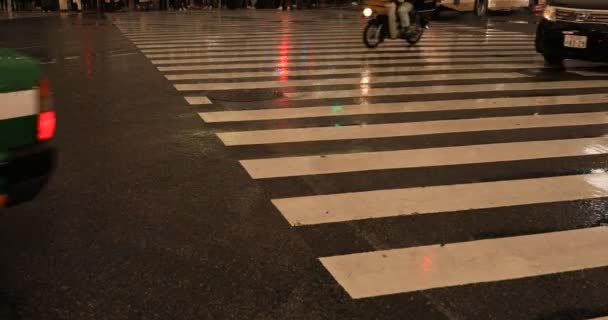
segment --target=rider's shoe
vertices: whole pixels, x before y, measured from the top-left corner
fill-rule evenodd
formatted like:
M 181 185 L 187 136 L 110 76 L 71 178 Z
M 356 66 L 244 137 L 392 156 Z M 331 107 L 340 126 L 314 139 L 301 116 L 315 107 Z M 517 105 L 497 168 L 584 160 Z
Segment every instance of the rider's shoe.
M 400 29 L 398 34 L 398 38 L 405 38 L 411 34 L 411 32 L 412 32 L 410 27 L 405 27 Z

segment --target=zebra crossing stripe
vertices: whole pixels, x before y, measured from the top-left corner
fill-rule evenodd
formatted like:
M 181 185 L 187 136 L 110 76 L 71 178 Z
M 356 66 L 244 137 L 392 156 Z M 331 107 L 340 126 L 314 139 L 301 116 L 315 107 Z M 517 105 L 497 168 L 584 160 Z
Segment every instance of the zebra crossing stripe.
M 216 55 L 213 57 L 208 57 L 209 54 L 189 53 L 191 54 L 164 54 L 160 55 L 152 54 L 147 54 L 146 57 L 151 58 L 165 58 L 169 61 L 178 60 L 182 58 L 204 57 L 206 60 L 187 61 L 187 63 L 195 62 L 214 63 L 238 62 L 243 61 L 279 61 L 287 59 L 291 60 L 300 61 L 304 60 L 321 61 L 328 59 L 336 59 L 340 58 L 349 59 L 355 58 L 368 59 L 387 57 L 394 57 L 396 52 L 370 52 L 366 53 L 356 52 L 353 53 L 345 52 L 341 54 L 326 54 L 314 56 L 310 53 L 301 55 L 297 54 L 281 55 L 278 51 L 273 54 L 269 54 L 264 57 L 243 55 L 240 57 L 219 57 Z M 404 57 L 419 57 L 424 54 L 425 57 L 443 57 L 447 56 L 454 57 L 476 55 L 478 52 L 468 51 L 446 51 L 427 50 L 423 51 L 402 51 L 397 53 Z M 505 48 L 493 54 L 508 54 L 512 56 L 525 55 L 530 55 L 532 52 L 530 46 L 522 46 L 524 47 Z M 487 50 L 491 49 L 483 48 Z
M 415 89 L 407 87 L 403 88 L 373 88 L 363 87 L 357 90 L 343 90 L 325 91 L 303 92 L 286 92 L 285 95 L 292 100 L 325 99 L 334 98 L 347 98 L 379 96 L 399 96 L 429 94 L 462 93 L 464 92 L 471 93 L 489 91 L 524 91 L 545 90 L 599 88 L 608 87 L 608 81 L 604 80 L 581 80 L 579 81 L 559 81 L 516 83 L 492 84 L 458 85 L 448 85 L 417 87 Z
M 426 121 L 422 122 L 343 126 L 339 127 L 322 127 L 279 129 L 216 133 L 226 146 L 305 142 L 314 141 L 334 141 L 356 139 L 366 139 L 411 136 L 418 136 L 438 134 L 487 131 L 558 127 L 608 124 L 608 112 L 603 112 L 590 113 L 522 116 L 453 120 Z
M 158 70 L 162 72 L 177 71 L 216 70 L 220 69 L 227 70 L 249 69 L 256 68 L 278 68 L 289 72 L 289 68 L 296 67 L 341 66 L 360 66 L 362 61 L 310 61 L 308 62 L 284 62 L 267 63 L 263 62 L 240 64 L 214 64 L 166 66 L 157 66 Z M 379 65 L 384 66 L 392 64 L 416 64 L 425 63 L 429 64 L 438 63 L 456 63 L 463 62 L 467 63 L 480 62 L 503 62 L 507 63 L 514 62 L 541 62 L 542 58 L 526 54 L 525 56 L 493 57 L 443 57 L 431 58 L 409 59 L 379 59 L 367 61 L 363 61 L 363 65 L 372 68 Z
M 277 62 L 286 60 L 293 61 L 303 61 L 308 63 L 331 60 L 334 61 L 341 58 L 345 61 L 351 61 L 354 59 L 359 59 L 363 60 L 370 59 L 379 59 L 387 57 L 395 57 L 396 53 L 392 52 L 374 52 L 365 54 L 357 53 L 346 53 L 339 55 L 321 55 L 317 56 L 309 55 L 300 56 L 296 55 L 277 55 L 265 57 L 260 57 L 256 56 L 250 57 L 244 56 L 240 57 L 214 58 L 175 58 L 160 60 L 150 60 L 154 64 L 170 64 L 193 63 L 207 63 L 211 64 L 215 63 L 244 62 L 269 62 L 273 61 Z M 476 56 L 480 53 L 469 51 L 447 51 L 445 52 L 405 52 L 399 53 L 400 56 L 407 57 L 412 57 L 424 59 L 427 57 L 448 57 L 471 56 Z M 498 54 L 503 55 L 507 54 L 511 56 L 530 55 L 534 53 L 530 50 L 514 50 L 506 49 L 499 52 L 493 52 L 494 56 Z
M 167 48 L 202 47 L 218 50 L 238 50 L 242 51 L 250 49 L 267 49 L 274 46 L 278 49 L 303 48 L 313 49 L 316 48 L 328 48 L 351 47 L 360 46 L 362 42 L 355 40 L 349 40 L 344 42 L 339 41 L 332 43 L 297 43 L 287 42 L 283 44 L 279 42 L 268 44 L 258 44 L 225 46 L 213 45 L 206 43 L 178 44 L 146 44 L 136 45 L 140 49 Z M 530 44 L 532 39 L 504 39 L 488 40 L 472 38 L 468 39 L 440 39 L 436 40 L 430 39 L 423 39 L 418 46 L 433 45 L 431 44 L 446 46 L 444 45 L 468 44 L 466 45 L 477 44 Z M 403 43 L 394 42 L 383 44 L 383 47 L 403 47 Z
M 288 30 L 277 30 L 276 25 L 270 25 L 266 27 L 264 25 L 256 26 L 256 31 L 252 33 L 250 29 L 245 29 L 238 32 L 225 32 L 227 27 L 235 27 L 233 26 L 216 26 L 215 30 L 222 31 L 220 35 L 216 35 L 208 28 L 203 29 L 195 28 L 181 28 L 175 31 L 169 31 L 165 29 L 149 30 L 144 30 L 137 28 L 120 28 L 123 33 L 128 37 L 137 36 L 151 36 L 164 35 L 168 36 L 183 35 L 192 35 L 193 32 L 205 32 L 209 38 L 215 38 L 234 37 L 241 38 L 245 36 L 257 36 L 255 35 L 268 36 L 295 35 L 326 34 L 342 35 L 346 32 L 352 32 L 355 34 L 360 34 L 363 26 L 341 27 L 339 31 L 332 30 L 328 30 L 326 26 L 310 26 L 310 29 L 291 28 Z M 458 32 L 452 32 L 454 27 L 440 27 L 434 26 L 431 32 L 447 32 L 458 35 Z M 478 28 L 460 28 L 464 32 L 474 32 Z
M 467 242 L 389 250 L 320 258 L 321 263 L 332 275 L 351 297 L 355 299 L 470 284 L 510 280 L 608 266 L 608 257 L 605 253 L 608 236 L 608 227 L 597 227 L 585 229 Z
M 453 80 L 466 80 L 497 79 L 510 79 L 530 77 L 521 73 L 458 73 L 456 74 L 442 74 L 420 75 L 388 76 L 373 76 L 365 77 L 357 76 L 348 78 L 328 79 L 302 80 L 276 81 L 235 82 L 184 84 L 177 84 L 173 86 L 179 91 L 196 91 L 219 90 L 250 89 L 308 86 L 358 84 L 366 85 L 371 84 L 402 82 L 436 81 Z
M 276 199 L 271 201 L 292 226 L 324 224 L 367 219 L 374 219 L 401 216 L 408 216 L 494 208 L 604 198 L 608 197 L 608 174 L 587 174 L 533 179 L 515 180 L 397 189 L 382 190 Z
M 337 33 L 325 33 L 274 35 L 259 35 L 224 37 L 204 37 L 208 41 L 213 41 L 222 40 L 223 42 L 242 41 L 247 41 L 272 40 L 286 38 L 291 41 L 296 40 L 324 40 L 339 37 L 344 37 L 345 33 L 341 32 Z M 456 35 L 452 33 L 446 33 L 434 32 L 426 34 L 427 37 L 433 38 L 440 37 L 463 38 L 478 38 L 491 39 L 510 38 L 533 39 L 533 36 L 527 35 L 516 35 L 518 34 L 508 35 L 480 34 L 462 35 Z M 192 40 L 192 33 L 185 33 L 181 34 L 160 35 L 140 36 L 127 36 L 128 39 L 135 42 L 155 41 L 168 40 Z M 354 36 L 359 35 L 360 32 L 352 32 L 351 35 Z
M 404 47 L 391 47 L 383 48 L 382 52 L 418 52 L 422 53 L 430 51 L 448 51 L 485 50 L 500 50 L 504 49 L 519 50 L 530 49 L 534 46 L 530 44 L 522 44 L 508 47 L 483 44 L 475 46 L 462 46 L 456 47 L 452 46 L 436 47 L 418 47 L 414 50 Z M 219 56 L 223 56 L 223 52 L 217 52 L 217 50 L 211 51 L 199 48 L 178 48 L 174 49 L 146 49 L 140 50 L 149 58 L 178 57 L 190 57 L 214 55 Z M 340 53 L 357 53 L 362 54 L 371 53 L 375 52 L 361 48 L 349 48 L 335 49 L 299 49 L 289 50 L 289 55 L 302 55 Z M 248 51 L 248 54 L 257 54 L 280 55 L 281 51 L 266 48 L 260 51 Z
M 252 32 L 248 29 L 239 30 L 242 32 L 225 32 L 227 27 L 219 26 L 214 30 L 225 31 L 220 34 L 232 37 L 242 38 L 249 35 L 254 36 L 273 36 L 292 35 L 313 36 L 319 34 L 326 34 L 343 35 L 345 31 L 360 34 L 364 26 L 360 25 L 347 26 L 342 27 L 338 30 L 333 29 L 329 29 L 325 26 L 313 25 L 306 29 L 300 28 L 278 29 L 274 26 L 269 26 L 265 27 L 256 25 L 256 32 Z M 215 39 L 223 37 L 222 36 L 210 31 L 214 29 L 185 28 L 181 28 L 177 30 L 166 30 L 164 29 L 150 30 L 131 29 L 122 27 L 121 30 L 127 37 L 148 36 L 158 36 L 183 35 L 192 34 L 192 32 L 206 32 L 205 38 Z M 440 34 L 463 35 L 473 34 L 480 35 L 521 35 L 530 36 L 529 34 L 516 32 L 485 32 L 481 29 L 472 28 L 459 30 L 456 32 L 449 27 L 439 27 L 434 25 L 432 29 L 428 30 L 426 34 Z
M 550 68 L 541 63 L 523 63 L 519 64 L 495 64 L 435 65 L 407 67 L 390 66 L 388 67 L 363 67 L 334 69 L 332 68 L 312 70 L 268 71 L 232 72 L 195 73 L 183 74 L 174 74 L 164 75 L 167 79 L 172 81 L 189 80 L 223 80 L 262 77 L 299 76 L 338 75 L 343 75 L 356 73 L 360 73 L 391 72 L 407 72 L 430 71 L 478 70 L 497 69 L 515 69 Z
M 212 104 L 211 100 L 207 97 L 205 96 L 197 96 L 196 99 L 196 104 L 199 105 L 203 105 Z
M 295 52 L 299 50 L 303 51 L 324 50 L 349 49 L 365 50 L 370 52 L 375 50 L 362 48 L 360 43 L 347 43 L 345 44 L 338 44 L 332 45 L 322 44 L 299 46 L 291 44 L 285 45 L 261 46 L 251 46 L 247 48 L 247 52 L 258 53 L 270 50 L 275 51 Z M 480 46 L 481 49 L 484 46 L 500 46 L 506 48 L 513 46 L 530 46 L 530 41 L 518 41 L 500 42 L 494 41 L 490 42 L 486 41 L 462 41 L 453 43 L 437 42 L 421 43 L 414 49 L 428 49 L 440 47 L 448 47 L 456 50 L 460 47 L 467 46 Z M 190 45 L 172 45 L 165 47 L 139 48 L 142 52 L 172 52 L 177 50 L 194 51 L 201 51 L 217 53 L 226 53 L 243 52 L 243 48 L 233 47 L 211 47 L 204 44 L 194 44 Z M 396 42 L 383 44 L 382 50 L 394 48 L 404 50 L 403 45 L 399 46 Z
M 239 161 L 253 179 L 286 177 L 380 170 L 430 167 L 527 160 L 582 156 L 604 154 L 608 154 L 608 138 L 596 138 L 505 143 L 438 148 L 358 153 L 289 157 L 247 160 Z
M 188 43 L 167 43 L 161 39 L 157 39 L 153 41 L 133 41 L 137 46 L 141 46 L 155 44 L 163 44 L 180 47 L 196 46 L 201 47 L 215 47 L 218 49 L 243 48 L 252 49 L 256 47 L 263 47 L 259 45 L 266 43 L 265 48 L 271 48 L 279 45 L 282 49 L 291 48 L 299 46 L 304 47 L 316 47 L 322 45 L 327 46 L 329 44 L 333 44 L 337 46 L 343 46 L 346 44 L 361 44 L 361 40 L 354 36 L 350 36 L 346 37 L 342 36 L 339 40 L 330 41 L 329 39 L 319 39 L 311 40 L 306 38 L 289 40 L 281 39 L 261 39 L 258 41 L 250 39 L 239 41 L 216 41 L 207 39 L 207 41 Z M 446 43 L 450 42 L 457 43 L 468 43 L 473 42 L 478 43 L 493 44 L 533 43 L 535 39 L 531 38 L 502 37 L 500 38 L 480 38 L 470 37 L 464 38 L 442 37 L 423 39 L 418 45 L 437 43 Z M 399 45 L 398 43 L 384 45 L 393 46 Z
M 309 107 L 278 109 L 266 109 L 231 111 L 203 112 L 199 114 L 205 122 L 232 122 L 289 119 L 360 115 L 369 114 L 411 113 L 418 112 L 429 112 L 459 110 L 475 110 L 501 108 L 512 108 L 532 106 L 543 106 L 547 107 L 563 105 L 572 105 L 576 108 L 579 104 L 587 104 L 608 103 L 608 94 L 591 94 L 587 95 L 553 96 L 538 96 L 514 98 L 464 99 L 455 100 L 390 103 L 347 105 L 339 106 L 339 105 L 315 107 Z
M 339 41 L 335 37 L 316 37 L 300 39 L 263 38 L 261 39 L 249 38 L 226 40 L 198 39 L 176 39 L 174 38 L 170 40 L 164 39 L 136 40 L 131 41 L 137 45 L 158 44 L 186 44 L 205 43 L 211 46 L 218 46 L 222 45 L 227 46 L 244 46 L 264 44 L 269 45 L 286 42 L 294 44 L 310 44 L 333 43 L 351 43 L 355 40 L 344 39 Z M 491 40 L 531 40 L 534 38 L 527 36 L 511 36 L 507 37 L 501 36 L 485 36 L 481 37 L 474 35 L 463 36 L 443 35 L 433 35 L 432 37 L 426 38 L 422 42 L 458 40 L 474 39 L 478 39 L 486 41 Z

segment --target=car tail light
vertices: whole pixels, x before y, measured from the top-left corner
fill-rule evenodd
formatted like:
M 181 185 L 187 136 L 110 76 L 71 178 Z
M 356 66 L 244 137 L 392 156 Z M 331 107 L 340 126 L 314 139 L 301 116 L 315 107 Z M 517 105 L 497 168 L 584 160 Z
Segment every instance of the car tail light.
M 38 132 L 37 136 L 39 141 L 48 140 L 54 137 L 55 132 L 56 128 L 56 116 L 55 111 L 47 111 L 39 114 L 38 117 L 38 122 L 37 124 Z
M 39 82 L 40 112 L 39 110 L 37 125 L 37 137 L 39 141 L 48 140 L 53 138 L 55 134 L 56 126 L 56 114 L 53 108 L 53 104 L 51 87 L 50 82 L 47 78 L 42 78 Z

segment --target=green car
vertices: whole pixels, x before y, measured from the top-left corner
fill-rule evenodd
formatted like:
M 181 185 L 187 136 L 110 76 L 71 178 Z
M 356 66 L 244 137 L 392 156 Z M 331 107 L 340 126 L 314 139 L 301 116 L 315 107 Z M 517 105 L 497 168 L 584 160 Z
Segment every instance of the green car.
M 0 48 L 0 207 L 11 206 L 34 198 L 45 185 L 54 166 L 55 150 L 51 145 L 51 141 L 55 135 L 56 117 L 53 107 L 50 82 L 42 76 L 42 70 L 38 62 L 13 50 Z

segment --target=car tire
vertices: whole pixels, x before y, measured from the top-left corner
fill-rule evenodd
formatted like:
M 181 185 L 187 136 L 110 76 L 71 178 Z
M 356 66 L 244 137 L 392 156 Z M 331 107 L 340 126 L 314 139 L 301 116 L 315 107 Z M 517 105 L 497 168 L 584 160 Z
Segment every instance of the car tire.
M 475 9 L 474 11 L 476 16 L 482 17 L 487 15 L 488 7 L 488 0 L 476 0 L 475 3 Z
M 550 66 L 563 66 L 564 57 L 554 55 L 546 54 L 542 55 L 544 56 L 545 63 Z

